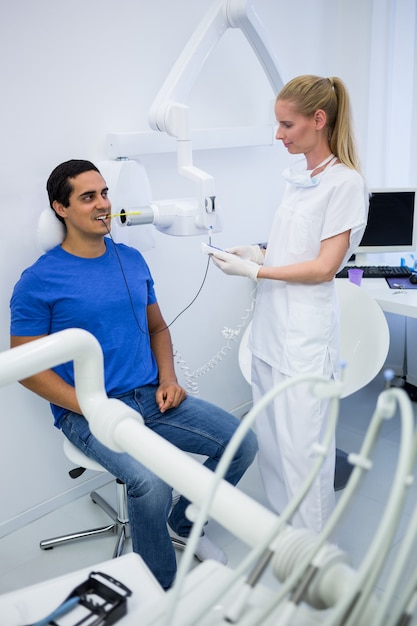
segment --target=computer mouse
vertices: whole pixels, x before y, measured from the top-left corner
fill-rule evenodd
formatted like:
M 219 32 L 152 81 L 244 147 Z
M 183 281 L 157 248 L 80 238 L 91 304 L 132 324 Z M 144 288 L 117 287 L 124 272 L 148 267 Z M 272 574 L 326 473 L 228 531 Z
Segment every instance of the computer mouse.
M 412 284 L 417 284 L 417 273 L 412 273 L 409 278 L 409 282 Z

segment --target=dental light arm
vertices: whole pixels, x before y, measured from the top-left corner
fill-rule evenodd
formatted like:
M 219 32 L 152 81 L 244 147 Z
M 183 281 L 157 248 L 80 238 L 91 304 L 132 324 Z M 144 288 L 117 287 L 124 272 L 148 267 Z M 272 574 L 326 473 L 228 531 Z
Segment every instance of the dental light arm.
M 215 184 L 212 176 L 193 165 L 189 111 L 189 107 L 184 104 L 205 62 L 228 28 L 240 28 L 255 52 L 268 78 L 275 94 L 282 86 L 282 81 L 274 52 L 262 23 L 253 6 L 253 0 L 216 0 L 197 28 L 172 69 L 151 107 L 149 114 L 149 123 L 154 130 L 165 132 L 177 139 L 177 163 L 179 173 L 196 183 L 198 189 L 197 206 L 193 211 L 196 215 L 193 233 L 189 227 L 186 234 L 201 234 L 204 229 L 217 230 L 217 224 Z M 170 234 L 185 234 L 174 232 L 175 226 L 171 229 Z M 167 211 L 167 206 L 161 206 L 160 211 Z M 177 209 L 174 213 L 179 217 L 181 212 Z M 180 201 L 171 201 L 180 205 Z
M 205 61 L 227 28 L 227 24 L 223 15 L 222 2 L 217 2 L 206 15 L 183 51 L 161 89 L 155 101 L 150 110 L 149 117 L 150 126 L 156 130 L 166 132 L 177 139 L 177 164 L 179 173 L 195 182 L 198 188 L 196 229 L 215 227 L 216 223 L 215 189 L 214 178 L 193 165 L 189 112 L 189 108 L 184 103 Z
M 93 335 L 81 329 L 68 329 L 0 353 L 0 385 L 24 379 L 32 375 L 72 360 L 74 361 L 75 386 L 78 400 L 82 411 L 91 422 L 92 430 L 96 428 L 96 423 L 100 423 L 99 429 L 107 440 L 112 439 L 113 429 L 122 421 L 127 418 L 132 419 L 137 423 L 142 420 L 141 416 L 119 401 L 107 398 L 104 383 L 103 355 L 100 345 Z M 113 442 L 111 446 L 114 450 L 121 451 L 120 447 Z
M 190 132 L 187 108 L 184 104 L 205 62 L 228 28 L 240 28 L 257 56 L 270 82 L 274 93 L 278 92 L 283 84 L 277 59 L 273 49 L 269 42 L 268 35 L 253 5 L 254 0 L 216 0 L 204 17 L 192 36 L 175 64 L 158 94 L 149 112 L 149 123 L 154 130 L 164 131 L 180 140 L 186 141 L 190 140 Z
M 270 43 L 268 34 L 254 6 L 254 0 L 227 0 L 224 4 L 229 26 L 235 28 L 240 28 L 251 46 L 261 64 L 275 94 L 279 92 L 283 86 L 282 74 L 279 68 L 279 64 L 274 50 Z

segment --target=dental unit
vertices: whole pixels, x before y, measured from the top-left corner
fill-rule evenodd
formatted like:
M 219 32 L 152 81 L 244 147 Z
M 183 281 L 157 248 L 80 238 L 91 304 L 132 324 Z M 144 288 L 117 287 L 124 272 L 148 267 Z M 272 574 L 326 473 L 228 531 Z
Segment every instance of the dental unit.
M 147 606 L 140 622 L 145 625 L 189 626 L 193 624 L 218 626 L 225 624 L 291 626 L 400 626 L 413 612 L 413 598 L 416 592 L 416 575 L 404 589 L 399 589 L 400 575 L 410 558 L 410 549 L 417 537 L 416 514 L 412 518 L 407 531 L 407 550 L 399 553 L 382 600 L 378 599 L 376 589 L 378 579 L 389 555 L 416 460 L 417 437 L 411 404 L 404 391 L 397 388 L 387 388 L 381 394 L 360 452 L 349 457 L 355 468 L 331 518 L 320 535 L 301 529 L 293 529 L 290 524 L 291 516 L 302 500 L 324 456 L 337 419 L 338 399 L 343 390 L 343 382 L 333 382 L 310 376 L 312 394 L 331 399 L 332 413 L 329 428 L 317 450 L 317 462 L 308 482 L 282 515 L 276 515 L 248 496 L 223 480 L 225 470 L 247 429 L 251 426 L 261 406 L 255 406 L 245 418 L 226 450 L 215 474 L 145 427 L 139 415 L 121 402 L 107 397 L 104 386 L 103 357 L 99 342 L 89 333 L 79 329 L 68 329 L 0 353 L 0 385 L 5 385 L 70 360 L 74 361 L 75 383 L 78 400 L 92 431 L 104 444 L 115 450 L 128 452 L 193 502 L 188 513 L 195 524 L 173 588 L 156 605 Z M 384 512 L 372 541 L 357 571 L 350 567 L 348 555 L 331 543 L 331 537 L 365 473 L 372 468 L 371 454 L 382 424 L 394 416 L 399 407 L 402 430 L 397 466 Z M 235 570 L 215 562 L 205 562 L 188 573 L 188 561 L 193 557 L 193 543 L 207 517 L 212 517 L 253 549 Z M 279 583 L 276 591 L 262 587 L 258 581 L 266 563 L 270 564 Z M 280 385 L 261 399 L 264 405 L 284 389 Z M 288 384 L 304 382 L 310 377 L 302 376 Z

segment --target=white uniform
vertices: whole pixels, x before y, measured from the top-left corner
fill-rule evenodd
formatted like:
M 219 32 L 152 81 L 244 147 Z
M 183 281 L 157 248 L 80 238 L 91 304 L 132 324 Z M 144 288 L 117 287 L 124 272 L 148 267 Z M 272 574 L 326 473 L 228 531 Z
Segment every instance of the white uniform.
M 252 378 L 253 400 L 257 401 L 276 384 L 300 373 L 310 373 L 335 377 L 338 364 L 338 307 L 334 281 L 316 284 L 296 283 L 260 279 L 249 346 L 252 352 Z M 364 181 L 358 172 L 340 163 L 326 169 L 316 186 L 304 188 L 288 183 L 280 206 L 275 216 L 269 239 L 264 266 L 282 266 L 314 259 L 318 257 L 321 241 L 350 229 L 350 247 L 341 265 L 342 267 L 360 242 L 365 227 L 368 205 L 368 198 Z M 325 428 L 328 402 L 315 399 L 305 385 L 298 385 L 275 399 L 258 417 L 256 428 L 259 445 L 259 467 L 267 495 L 276 512 L 281 512 L 308 475 L 314 461 L 313 443 L 320 441 Z M 293 520 L 293 525 L 306 527 L 319 532 L 334 507 L 334 473 L 335 453 L 333 449 L 313 486 Z

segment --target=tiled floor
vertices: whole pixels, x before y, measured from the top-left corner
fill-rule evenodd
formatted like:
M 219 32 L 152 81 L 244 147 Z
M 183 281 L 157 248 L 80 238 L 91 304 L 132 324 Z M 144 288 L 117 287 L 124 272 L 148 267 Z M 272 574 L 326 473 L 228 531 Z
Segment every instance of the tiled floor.
M 111 558 L 115 541 L 113 535 L 65 545 L 49 551 L 40 551 L 39 540 L 62 533 L 98 526 L 108 523 L 107 515 L 86 496 L 40 519 L 26 527 L 0 539 L 0 594 Z M 396 416 L 383 424 L 374 453 L 374 466 L 349 504 L 347 513 L 338 526 L 338 545 L 348 553 L 352 566 L 358 568 L 375 534 L 387 501 L 388 493 L 395 470 L 401 433 L 400 419 L 397 411 Z M 377 397 L 383 387 L 382 376 L 378 378 L 365 389 L 342 401 L 337 434 L 337 446 L 349 452 L 359 452 L 366 431 L 375 407 Z M 247 547 L 216 523 L 211 521 L 206 533 L 226 551 L 231 566 L 238 564 L 247 551 Z M 382 591 L 386 582 L 388 573 L 402 540 L 416 501 L 417 488 L 411 485 L 401 520 L 391 547 L 388 564 L 376 585 Z M 240 487 L 257 500 L 265 503 L 265 497 L 255 463 L 241 482 Z M 414 569 L 417 562 L 417 549 L 414 550 L 404 573 L 405 578 Z M 113 498 L 113 483 L 99 490 L 105 497 Z M 263 581 L 268 585 L 274 585 L 273 573 L 268 573 Z

